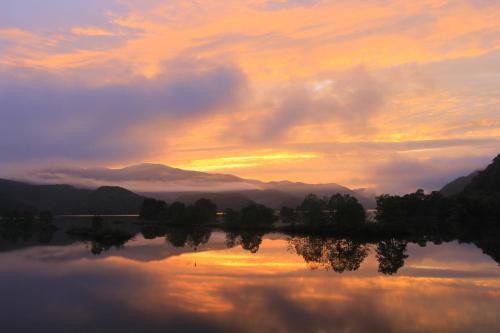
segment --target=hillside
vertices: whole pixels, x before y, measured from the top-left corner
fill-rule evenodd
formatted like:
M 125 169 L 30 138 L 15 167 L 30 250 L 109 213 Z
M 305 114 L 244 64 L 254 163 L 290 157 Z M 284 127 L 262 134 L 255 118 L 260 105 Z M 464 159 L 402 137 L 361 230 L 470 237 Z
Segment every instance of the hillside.
M 465 188 L 464 192 L 467 194 L 473 193 L 482 194 L 500 194 L 500 154 L 494 158 L 492 163 L 484 170 L 479 172 L 471 181 Z
M 439 192 L 445 196 L 449 196 L 456 195 L 464 191 L 465 188 L 471 183 L 472 179 L 476 177 L 479 173 L 479 171 L 475 171 L 471 173 L 471 174 L 457 178 L 444 186 Z
M 74 185 L 79 187 L 94 188 L 105 185 L 113 186 L 117 185 L 147 196 L 171 202 L 177 200 L 188 203 L 203 196 L 210 198 L 222 209 L 229 207 L 237 208 L 249 200 L 279 209 L 284 205 L 294 207 L 309 193 L 313 193 L 319 196 L 330 196 L 336 193 L 349 194 L 354 196 L 367 208 L 375 208 L 374 195 L 364 190 L 352 190 L 346 187 L 335 183 L 317 184 L 310 184 L 301 182 L 281 181 L 266 182 L 257 180 L 241 178 L 230 174 L 218 174 L 180 169 L 160 164 L 151 164 L 147 163 L 120 168 L 51 168 L 35 171 L 29 174 L 29 179 L 35 183 L 42 183 L 50 180 Z
M 119 187 L 101 187 L 95 190 L 81 189 L 68 185 L 35 185 L 14 181 L 0 179 L 0 210 L 4 211 L 10 209 L 17 208 L 32 207 L 40 211 L 45 210 L 49 210 L 56 214 L 136 214 L 144 198 L 134 193 Z

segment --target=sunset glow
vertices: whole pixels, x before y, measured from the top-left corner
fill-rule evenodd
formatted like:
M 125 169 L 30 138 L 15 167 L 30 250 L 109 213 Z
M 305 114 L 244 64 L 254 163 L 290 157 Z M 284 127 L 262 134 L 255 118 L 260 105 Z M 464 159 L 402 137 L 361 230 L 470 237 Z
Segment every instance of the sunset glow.
M 197 171 L 222 172 L 253 179 L 302 181 L 313 183 L 336 182 L 353 188 L 368 187 L 381 191 L 405 192 L 420 186 L 435 190 L 454 178 L 483 167 L 497 154 L 500 143 L 500 6 L 497 1 L 350 1 L 296 0 L 194 1 L 121 0 L 61 1 L 6 0 L 0 4 L 0 131 L 10 139 L 0 142 L 0 172 L 9 176 L 28 164 L 32 167 L 62 163 L 78 166 L 112 166 L 154 162 Z
M 226 169 L 249 168 L 249 167 L 260 166 L 293 161 L 303 159 L 312 159 L 317 157 L 317 154 L 281 153 L 268 153 L 268 154 L 244 156 L 224 157 L 213 159 L 195 160 L 188 164 L 175 166 L 187 170 L 210 171 Z

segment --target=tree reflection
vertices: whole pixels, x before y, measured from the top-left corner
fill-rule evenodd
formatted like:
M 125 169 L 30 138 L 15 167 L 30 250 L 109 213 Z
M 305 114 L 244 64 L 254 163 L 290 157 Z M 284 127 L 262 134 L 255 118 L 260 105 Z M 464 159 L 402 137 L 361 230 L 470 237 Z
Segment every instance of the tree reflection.
M 289 240 L 289 247 L 298 254 L 302 256 L 313 270 L 320 267 L 328 270 L 331 269 L 339 273 L 346 271 L 356 271 L 368 254 L 369 250 L 367 245 L 359 241 L 351 239 L 327 239 L 315 237 L 294 237 Z
M 104 225 L 102 217 L 98 216 L 94 216 L 91 220 L 90 227 L 86 226 L 80 227 L 73 227 L 66 231 L 66 234 L 72 239 L 84 242 L 90 242 L 91 246 L 91 251 L 95 256 L 113 247 L 120 248 L 124 246 L 124 244 L 133 239 L 136 233 L 122 228 L 117 228 L 106 226 Z
M 84 242 L 90 242 L 91 246 L 91 252 L 96 255 L 100 254 L 104 251 L 111 249 L 113 247 L 117 248 L 121 248 L 129 241 L 135 236 L 130 233 L 122 231 L 116 230 L 108 230 L 103 232 L 93 234 L 83 235 L 71 235 L 71 237 Z
M 378 271 L 384 274 L 389 275 L 395 274 L 404 265 L 405 259 L 409 257 L 406 253 L 407 249 L 407 241 L 399 240 L 393 238 L 391 239 L 382 241 L 378 243 L 376 251 L 376 257 L 379 263 Z
M 1 238 L 10 242 L 15 243 L 21 241 L 25 242 L 29 240 L 34 236 L 35 232 L 34 228 L 29 225 L 22 225 L 4 224 L 0 230 L 0 234 Z
M 187 246 L 191 247 L 195 249 L 199 246 L 204 244 L 208 242 L 210 238 L 211 234 L 211 228 L 177 228 L 173 227 L 165 229 L 165 235 L 166 241 L 175 247 L 182 247 Z
M 188 232 L 187 229 L 183 228 L 168 228 L 166 231 L 166 241 L 168 242 L 175 247 L 184 247 L 186 244 L 188 236 Z
M 187 241 L 187 245 L 191 247 L 196 249 L 199 246 L 205 244 L 209 241 L 211 235 L 211 231 L 210 229 L 198 228 L 193 228 L 195 229 L 191 229 L 188 235 Z
M 57 230 L 57 229 L 46 228 L 39 231 L 38 237 L 38 241 L 43 244 L 47 244 L 51 243 L 52 240 L 54 235 Z
M 10 219 L 4 220 L 0 220 L 0 238 L 1 238 L 12 243 L 23 242 L 27 242 L 36 236 L 40 243 L 48 243 L 52 240 L 53 235 L 58 229 L 52 222 L 52 216 L 47 213 L 42 214 L 40 219 L 36 220 L 25 219 L 21 220 Z
M 261 245 L 263 236 L 264 236 L 264 232 L 262 232 L 251 230 L 240 231 L 236 232 L 232 231 L 230 232 L 226 232 L 226 244 L 228 248 L 232 248 L 236 246 L 241 246 L 245 250 L 249 251 L 252 253 L 257 253 Z
M 158 225 L 146 225 L 141 228 L 141 232 L 142 236 L 146 239 L 153 239 L 166 236 L 166 232 L 165 227 Z

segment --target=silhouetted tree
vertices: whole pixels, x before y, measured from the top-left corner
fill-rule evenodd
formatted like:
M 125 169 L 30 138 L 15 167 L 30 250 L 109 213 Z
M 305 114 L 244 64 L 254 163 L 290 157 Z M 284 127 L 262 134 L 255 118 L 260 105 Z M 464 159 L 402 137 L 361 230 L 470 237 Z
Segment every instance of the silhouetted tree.
M 443 197 L 439 192 L 433 192 L 427 195 L 423 190 L 417 190 L 416 192 L 400 196 L 382 195 L 377 198 L 377 206 L 376 219 L 381 226 L 401 231 L 427 233 L 434 233 L 438 231 L 441 225 L 450 218 L 452 210 L 450 199 Z
M 275 220 L 274 212 L 273 209 L 267 207 L 261 204 L 252 203 L 241 210 L 240 216 L 241 224 L 247 227 L 268 226 L 273 224 Z
M 325 212 L 327 205 L 326 200 L 320 198 L 314 194 L 308 194 L 305 198 L 301 204 L 298 208 L 304 215 L 307 224 L 313 227 L 321 227 L 325 226 L 328 222 L 328 216 Z
M 282 222 L 285 223 L 295 223 L 297 218 L 297 214 L 296 214 L 295 210 L 289 207 L 288 207 L 285 206 L 280 209 L 280 217 Z
M 241 221 L 240 218 L 240 213 L 234 210 L 234 209 L 229 208 L 224 211 L 223 220 L 225 226 L 228 227 L 235 227 L 239 225 Z
M 157 220 L 166 215 L 167 210 L 168 208 L 167 204 L 163 201 L 150 198 L 146 198 L 143 202 L 140 209 L 139 218 L 147 220 Z
M 393 226 L 404 225 L 406 217 L 406 213 L 402 204 L 402 198 L 399 196 L 392 196 L 387 194 L 383 194 L 376 198 L 377 205 L 376 216 L 376 220 L 381 224 L 385 226 Z
M 196 211 L 196 217 L 199 223 L 206 223 L 213 222 L 216 220 L 217 210 L 217 206 L 211 201 L 209 199 L 201 198 L 194 203 L 195 213 Z
M 356 198 L 347 194 L 343 195 L 336 193 L 338 194 L 332 195 L 328 203 L 328 209 L 332 212 L 333 222 L 337 225 L 344 227 L 358 227 L 365 223 L 366 216 L 365 211 L 363 207 Z
M 173 202 L 168 208 L 168 212 L 167 214 L 168 218 L 171 222 L 178 223 L 183 223 L 185 219 L 186 215 L 186 207 L 184 203 L 178 202 Z

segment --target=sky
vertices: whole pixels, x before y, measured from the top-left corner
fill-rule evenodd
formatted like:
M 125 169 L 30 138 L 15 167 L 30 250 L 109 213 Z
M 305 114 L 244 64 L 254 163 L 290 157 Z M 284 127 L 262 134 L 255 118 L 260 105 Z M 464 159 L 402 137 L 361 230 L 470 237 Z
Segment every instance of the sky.
M 437 189 L 456 177 L 486 166 L 500 151 L 500 2 L 484 0 L 464 1 L 400 1 L 244 0 L 240 1 L 112 0 L 1 0 L 0 11 L 0 175 L 5 177 L 21 170 L 51 166 L 102 167 L 116 168 L 141 163 L 159 163 L 186 169 L 229 174 L 267 181 L 283 179 L 313 183 L 335 182 L 353 188 L 368 188 L 387 193 Z

